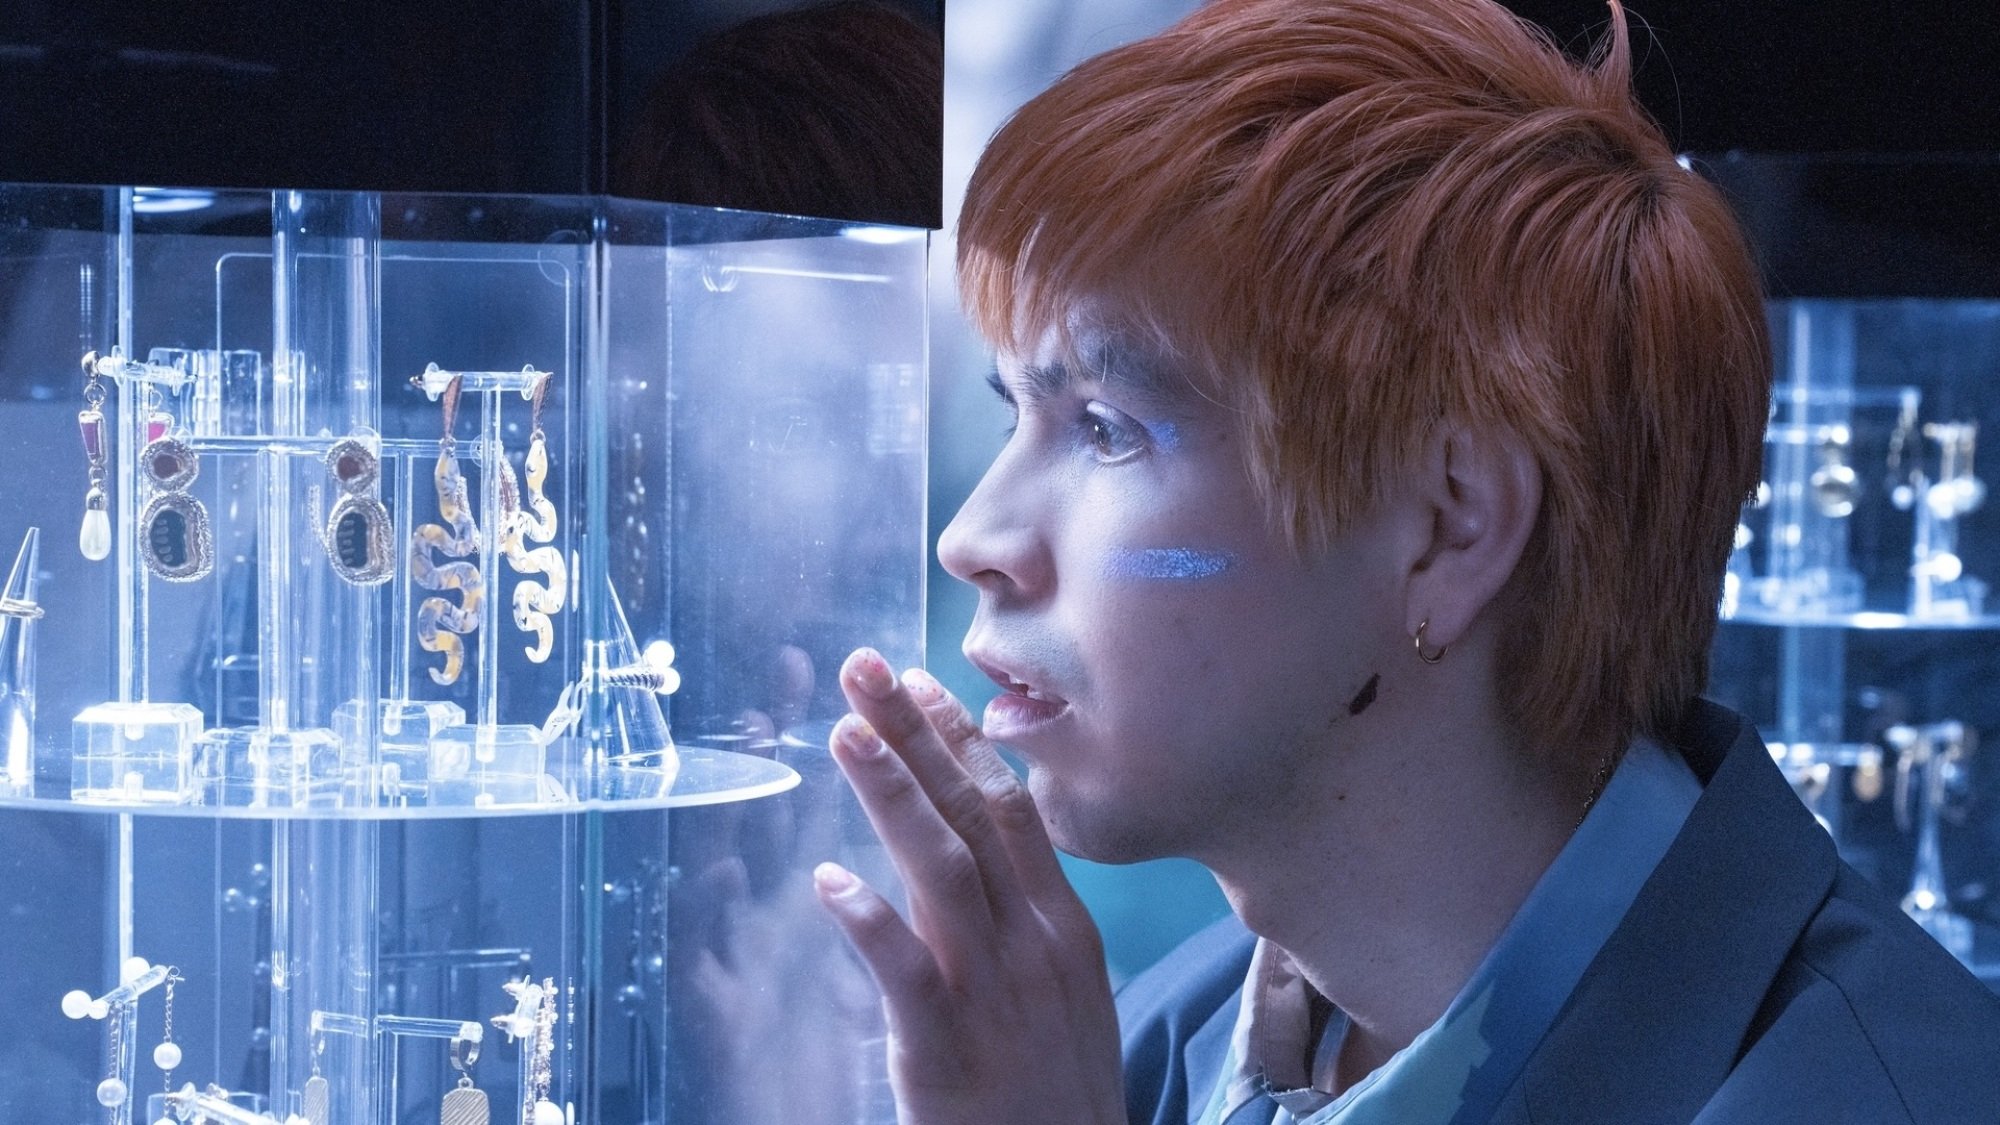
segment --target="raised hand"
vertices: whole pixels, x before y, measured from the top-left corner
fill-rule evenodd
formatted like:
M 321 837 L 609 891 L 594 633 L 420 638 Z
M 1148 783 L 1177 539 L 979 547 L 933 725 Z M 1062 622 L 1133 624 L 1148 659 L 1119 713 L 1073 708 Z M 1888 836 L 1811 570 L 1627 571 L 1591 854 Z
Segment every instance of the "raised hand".
M 1110 1125 L 1124 1120 L 1116 1018 L 1097 929 L 1063 874 L 1032 798 L 965 709 L 928 674 L 913 668 L 899 683 L 879 653 L 863 648 L 852 655 L 841 669 L 841 686 L 855 712 L 835 727 L 831 749 L 908 887 L 907 921 L 879 893 L 836 864 L 823 864 L 814 872 L 818 894 L 872 972 L 883 994 L 890 1036 L 889 1071 L 903 1125 Z

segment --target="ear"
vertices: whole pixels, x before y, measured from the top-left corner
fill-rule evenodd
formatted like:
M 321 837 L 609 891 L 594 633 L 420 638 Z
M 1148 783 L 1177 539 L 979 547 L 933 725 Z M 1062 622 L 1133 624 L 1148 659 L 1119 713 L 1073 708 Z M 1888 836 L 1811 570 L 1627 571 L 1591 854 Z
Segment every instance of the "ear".
M 1543 482 L 1538 460 L 1519 436 L 1507 430 L 1441 425 L 1426 451 L 1419 475 L 1419 497 L 1431 514 L 1429 539 L 1409 572 L 1406 635 L 1414 636 L 1423 623 L 1426 648 L 1441 648 L 1459 641 L 1506 586 L 1518 565 L 1539 518 Z

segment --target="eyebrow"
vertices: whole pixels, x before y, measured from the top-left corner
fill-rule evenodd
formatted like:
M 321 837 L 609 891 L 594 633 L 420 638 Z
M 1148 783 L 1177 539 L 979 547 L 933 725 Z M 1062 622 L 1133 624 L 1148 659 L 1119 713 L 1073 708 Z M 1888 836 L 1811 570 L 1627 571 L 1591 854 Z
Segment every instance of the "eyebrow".
M 1085 377 L 1149 398 L 1163 406 L 1173 404 L 1178 397 L 1168 386 L 1169 380 L 1154 363 L 1134 362 L 1130 350 L 1106 345 L 1097 349 L 1098 360 L 1086 369 Z M 1019 375 L 1028 395 L 1039 398 L 1054 397 L 1067 389 L 1076 378 L 1076 373 L 1070 364 L 1060 361 L 1044 364 L 1025 364 L 1020 366 Z M 996 366 L 988 374 L 987 383 L 1004 401 L 1013 402 L 1013 396 Z

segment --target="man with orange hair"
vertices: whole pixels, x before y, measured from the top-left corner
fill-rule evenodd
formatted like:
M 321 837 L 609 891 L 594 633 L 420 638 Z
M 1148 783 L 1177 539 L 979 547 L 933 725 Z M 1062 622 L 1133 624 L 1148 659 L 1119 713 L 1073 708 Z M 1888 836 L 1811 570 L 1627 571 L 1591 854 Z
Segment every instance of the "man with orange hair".
M 869 649 L 842 669 L 854 714 L 835 730 L 833 750 L 906 879 L 908 918 L 842 868 L 822 867 L 818 892 L 883 987 L 903 1122 L 1198 1122 L 1204 1125 L 1380 1122 L 1959 1121 L 2000 1118 L 2000 1002 L 1837 857 L 1742 718 L 1698 699 L 1739 506 L 1758 480 L 1771 363 L 1756 272 L 1733 217 L 1633 102 L 1623 12 L 1596 60 L 1581 66 L 1489 0 L 1216 0 L 1165 33 L 1086 62 L 1024 108 L 994 138 L 967 192 L 958 265 L 966 305 L 1001 354 L 995 386 L 1016 417 L 1010 441 L 940 542 L 942 563 L 982 595 L 965 652 L 1005 689 L 978 724 L 921 670 L 898 677 Z M 1056 865 L 1051 844 L 1104 862 L 1190 856 L 1214 872 L 1235 912 L 1111 1000 L 1094 929 Z M 1024 787 L 992 745 L 1011 745 L 1031 766 Z

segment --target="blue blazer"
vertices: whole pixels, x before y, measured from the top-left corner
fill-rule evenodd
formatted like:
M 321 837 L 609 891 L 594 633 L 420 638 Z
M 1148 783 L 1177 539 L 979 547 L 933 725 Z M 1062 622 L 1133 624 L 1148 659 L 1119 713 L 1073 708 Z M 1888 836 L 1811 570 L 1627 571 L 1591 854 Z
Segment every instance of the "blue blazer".
M 1494 1122 L 1639 1125 L 1675 1123 L 2000 1123 L 2000 1000 L 1902 913 L 1898 904 L 1838 859 L 1832 841 L 1793 794 L 1751 723 L 1718 705 L 1697 700 L 1674 742 L 1706 787 L 1682 830 L 1506 1095 Z M 1201 1110 L 1223 1067 L 1254 939 L 1233 917 L 1195 936 L 1120 992 L 1128 1113 L 1133 1125 L 1183 1125 Z

